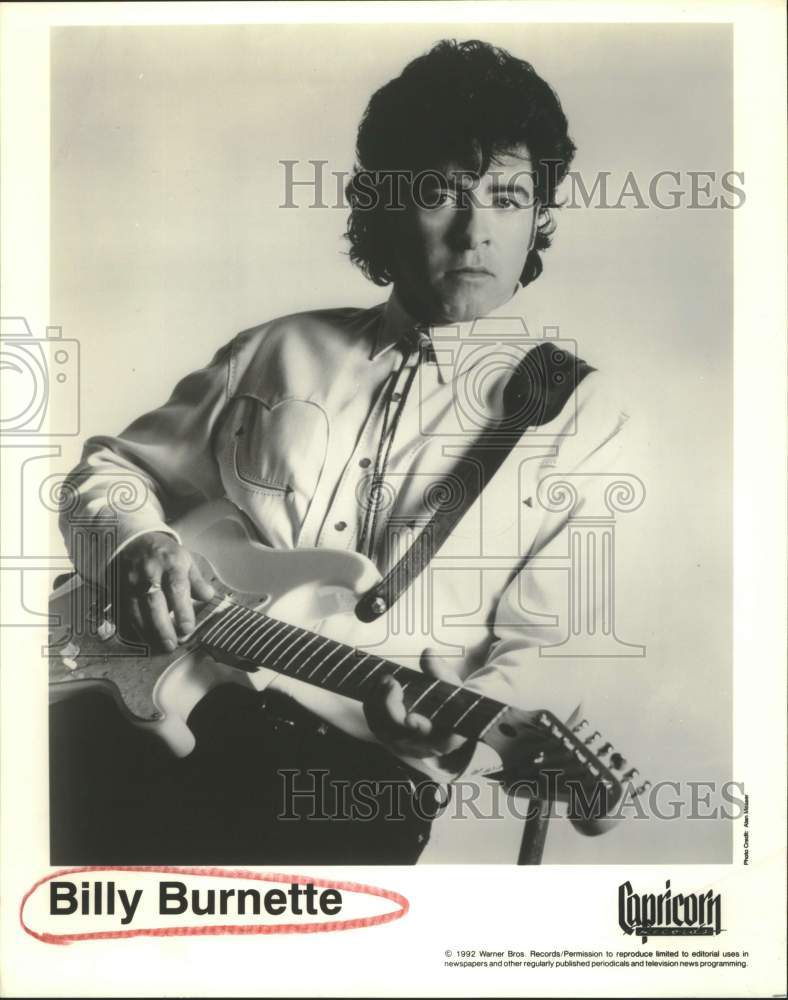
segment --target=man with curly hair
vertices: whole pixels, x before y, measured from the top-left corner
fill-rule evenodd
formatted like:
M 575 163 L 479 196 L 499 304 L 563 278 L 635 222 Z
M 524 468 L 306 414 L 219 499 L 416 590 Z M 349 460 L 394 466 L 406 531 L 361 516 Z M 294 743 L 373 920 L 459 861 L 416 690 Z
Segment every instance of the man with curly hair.
M 175 515 L 213 498 L 227 497 L 248 516 L 263 541 L 277 549 L 330 548 L 361 552 L 385 575 L 429 519 L 432 488 L 450 481 L 463 449 L 503 415 L 506 387 L 532 342 L 502 351 L 497 338 L 478 337 L 478 323 L 510 323 L 521 314 L 520 291 L 539 276 L 555 225 L 556 191 L 575 152 L 558 98 L 530 64 L 482 41 L 441 41 L 373 95 L 359 127 L 356 166 L 348 183 L 350 258 L 370 280 L 393 291 L 382 306 L 299 313 L 271 320 L 238 335 L 206 367 L 182 379 L 169 401 L 115 437 L 92 437 L 72 478 L 83 517 L 101 519 L 111 478 L 123 472 L 142 476 L 151 489 L 146 505 L 120 517 L 117 551 L 124 615 L 153 643 L 172 651 L 195 627 L 194 606 L 211 598 L 211 587 L 169 523 Z M 322 723 L 320 690 L 272 681 L 262 697 L 225 685 L 203 700 L 189 721 L 199 739 L 193 755 L 173 762 L 133 736 L 86 696 L 55 707 L 53 726 L 53 861 L 61 862 L 414 863 L 428 840 L 431 818 L 409 798 L 392 800 L 391 788 L 418 789 L 486 769 L 479 746 L 408 709 L 402 684 L 392 679 L 373 687 L 364 703 L 366 739 L 356 738 Z M 509 703 L 571 711 L 580 696 L 549 678 L 538 661 L 538 645 L 558 641 L 554 584 L 527 584 L 518 569 L 532 557 L 560 552 L 566 520 L 533 511 L 531 499 L 545 470 L 589 468 L 590 457 L 603 464 L 625 419 L 587 365 L 575 382 L 545 400 L 537 421 L 544 447 L 525 468 L 525 482 L 506 480 L 503 468 L 486 490 L 488 512 L 528 504 L 527 530 L 510 521 L 482 525 L 483 545 L 460 527 L 445 546 L 473 571 L 439 574 L 433 582 L 432 623 L 462 611 L 473 624 L 458 637 L 463 655 L 449 660 L 425 650 L 421 669 Z M 285 774 L 315 774 L 326 773 L 331 788 L 371 779 L 378 790 L 372 817 L 347 817 L 331 791 L 321 803 L 333 821 L 282 819 Z M 515 539 L 514 570 L 475 571 L 474 556 L 505 549 Z M 74 818 L 75 781 L 82 792 L 79 821 Z M 85 803 L 84 788 L 96 789 L 94 803 Z

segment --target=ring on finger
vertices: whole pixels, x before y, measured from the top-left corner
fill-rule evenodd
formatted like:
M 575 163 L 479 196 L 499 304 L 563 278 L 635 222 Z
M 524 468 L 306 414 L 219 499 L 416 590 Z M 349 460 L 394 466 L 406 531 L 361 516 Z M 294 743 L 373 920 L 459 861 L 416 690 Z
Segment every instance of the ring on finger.
M 156 582 L 150 584 L 145 593 L 149 595 L 163 590 L 160 584 Z

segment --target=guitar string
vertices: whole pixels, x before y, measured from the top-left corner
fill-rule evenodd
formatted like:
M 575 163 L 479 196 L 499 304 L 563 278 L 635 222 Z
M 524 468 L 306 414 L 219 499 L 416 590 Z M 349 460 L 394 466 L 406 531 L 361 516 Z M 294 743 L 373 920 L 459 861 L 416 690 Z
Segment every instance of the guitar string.
M 261 612 L 228 601 L 224 598 L 213 598 L 207 603 L 219 610 L 225 605 L 225 613 L 215 622 L 213 613 L 201 624 L 208 629 L 198 639 L 203 645 L 211 645 L 236 657 L 253 662 L 263 656 L 285 673 L 297 678 L 308 662 L 329 642 L 332 647 L 325 659 L 317 664 L 307 676 L 311 682 L 320 685 L 352 654 L 360 652 L 349 646 L 270 617 Z M 474 728 L 480 738 L 508 706 L 488 697 L 447 682 L 430 679 L 414 673 L 413 677 L 402 686 L 403 692 L 414 683 L 423 682 L 428 684 L 415 700 L 420 703 L 437 687 L 441 688 L 442 699 L 426 716 L 433 722 L 453 698 L 463 694 L 471 698 L 470 704 L 460 704 L 461 712 L 449 725 L 457 726 L 479 708 L 488 710 L 484 714 L 492 713 L 492 718 L 483 718 L 484 726 Z M 340 688 L 368 658 L 376 661 L 355 686 L 360 690 L 380 668 L 388 667 L 390 677 L 406 668 L 376 656 L 365 655 L 354 663 L 333 687 Z M 294 659 L 303 654 L 311 643 L 322 638 L 322 642 L 300 664 L 294 672 L 289 671 Z M 295 651 L 284 665 L 280 666 L 283 653 L 274 658 L 275 651 L 288 642 L 285 652 Z M 313 677 L 326 662 L 331 668 L 325 678 Z M 338 663 L 331 665 L 330 658 L 340 652 L 344 654 Z M 298 648 L 305 638 L 307 643 Z
M 327 679 L 349 657 L 355 655 L 355 663 L 334 687 L 339 688 L 367 660 L 377 661 L 356 686 L 359 690 L 379 669 L 389 667 L 391 677 L 405 668 L 379 657 L 366 654 L 358 658 L 360 651 L 350 646 L 271 617 L 255 610 L 222 598 L 209 601 L 218 611 L 225 604 L 225 614 L 199 639 L 205 644 L 209 643 L 240 658 L 254 660 L 261 655 L 270 656 L 288 639 L 293 640 L 285 652 L 296 651 L 278 670 L 295 678 L 323 646 L 330 643 L 332 647 L 324 661 L 318 663 L 306 677 L 312 683 L 325 686 Z M 443 681 L 432 680 L 411 705 L 409 711 L 438 686 L 449 691 L 427 717 L 433 721 L 454 697 L 464 695 L 476 698 L 470 704 L 460 705 L 462 712 L 446 725 L 455 729 L 480 706 L 492 709 L 494 713 L 481 728 L 475 726 L 472 734 L 480 739 L 507 708 L 505 704 Z M 562 740 L 569 743 L 565 750 L 571 749 L 580 764 L 584 764 L 583 755 L 596 758 L 595 754 L 565 727 L 561 726 L 565 733 Z M 289 669 L 297 656 L 304 653 L 311 643 L 323 639 L 293 673 Z M 325 662 L 329 663 L 330 669 L 324 678 L 311 679 Z M 238 648 L 233 648 L 240 636 L 232 630 L 242 629 L 241 635 L 247 636 Z M 410 681 L 427 683 L 430 679 L 417 674 Z M 330 657 L 339 653 L 344 654 L 336 664 L 330 666 Z M 251 637 L 252 645 L 246 653 L 239 652 Z M 279 663 L 284 654 L 280 654 L 272 663 Z M 277 640 L 275 645 L 266 652 L 271 642 Z M 550 760 L 545 758 L 544 765 L 549 766 Z M 563 755 L 564 751 L 557 747 L 557 752 Z M 609 772 L 607 767 L 599 762 L 603 769 Z M 203 624 L 208 625 L 212 615 Z M 306 641 L 299 650 L 297 645 Z
M 349 657 L 355 655 L 355 662 L 334 687 L 339 687 L 368 660 L 373 664 L 355 684 L 359 690 L 382 668 L 388 668 L 391 676 L 406 668 L 380 657 L 370 655 L 332 639 L 280 620 L 235 602 L 225 594 L 203 603 L 215 609 L 200 621 L 192 634 L 197 644 L 210 645 L 243 659 L 272 655 L 285 641 L 292 640 L 274 662 L 279 663 L 284 655 L 295 651 L 279 671 L 296 677 L 326 644 L 331 646 L 327 655 L 306 675 L 306 679 L 317 685 L 327 687 L 326 681 Z M 540 759 L 532 761 L 544 771 L 560 761 L 566 766 L 567 758 L 583 773 L 597 783 L 601 782 L 610 792 L 617 787 L 623 792 L 619 780 L 611 770 L 622 770 L 627 763 L 616 753 L 621 763 L 603 764 L 596 752 L 550 713 L 540 712 L 541 719 L 529 725 L 532 737 L 532 750 Z M 477 723 L 468 735 L 480 740 L 509 706 L 458 686 L 414 674 L 411 682 L 423 681 L 427 686 L 410 706 L 409 711 L 438 688 L 451 690 L 427 717 L 434 720 L 453 698 L 464 695 L 476 698 L 470 705 L 466 704 L 460 715 L 447 724 L 447 728 L 462 733 L 461 723 L 481 706 L 494 709 L 495 713 L 480 729 Z M 316 641 L 323 639 L 293 673 L 289 671 L 294 659 Z M 331 667 L 325 677 L 312 680 L 317 671 L 326 664 Z M 552 744 L 544 747 L 545 727 L 551 731 Z M 278 637 L 276 645 L 265 655 L 265 650 Z M 331 659 L 340 653 L 342 658 L 332 665 Z M 251 641 L 248 652 L 240 652 Z
M 317 664 L 305 677 L 312 682 L 325 687 L 328 678 L 342 663 L 355 654 L 355 662 L 334 687 L 339 688 L 368 660 L 373 661 L 372 667 L 355 686 L 360 690 L 380 668 L 390 667 L 393 675 L 405 668 L 382 658 L 365 654 L 359 657 L 360 650 L 269 616 L 247 607 L 214 599 L 210 602 L 219 610 L 225 603 L 225 614 L 199 639 L 203 644 L 214 646 L 239 658 L 250 659 L 263 655 L 274 664 L 279 664 L 283 656 L 295 650 L 286 663 L 275 669 L 295 678 L 326 644 L 332 644 L 328 656 Z M 495 709 L 495 713 L 481 728 L 476 724 L 469 735 L 480 740 L 507 708 L 505 704 L 436 679 L 432 680 L 409 707 L 410 712 L 438 686 L 452 688 L 427 717 L 433 721 L 452 699 L 461 694 L 477 697 L 446 725 L 455 731 L 461 731 L 461 723 L 481 705 Z M 617 780 L 590 749 L 561 725 L 553 737 L 565 744 L 539 748 L 540 767 L 547 769 L 560 762 L 566 764 L 567 752 L 581 771 L 595 775 L 589 758 L 596 760 L 613 781 Z M 316 641 L 317 645 L 293 672 L 289 671 L 294 659 Z M 331 667 L 325 677 L 312 680 L 313 676 L 326 663 Z M 330 657 L 339 653 L 344 654 L 336 664 L 330 665 Z M 273 656 L 288 639 L 292 641 L 278 657 Z M 240 652 L 251 639 L 252 644 L 246 653 Z M 413 680 L 430 681 L 417 675 Z

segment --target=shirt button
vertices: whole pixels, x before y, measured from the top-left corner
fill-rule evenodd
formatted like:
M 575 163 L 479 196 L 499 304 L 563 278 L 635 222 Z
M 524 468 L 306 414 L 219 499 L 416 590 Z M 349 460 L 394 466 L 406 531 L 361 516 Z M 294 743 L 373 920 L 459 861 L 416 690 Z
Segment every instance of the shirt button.
M 340 531 L 344 531 L 347 527 L 347 523 L 343 521 L 340 521 L 335 524 L 335 530 Z
M 370 466 L 371 462 L 372 461 L 368 458 L 362 458 L 359 462 L 360 467 L 362 468 L 366 468 Z

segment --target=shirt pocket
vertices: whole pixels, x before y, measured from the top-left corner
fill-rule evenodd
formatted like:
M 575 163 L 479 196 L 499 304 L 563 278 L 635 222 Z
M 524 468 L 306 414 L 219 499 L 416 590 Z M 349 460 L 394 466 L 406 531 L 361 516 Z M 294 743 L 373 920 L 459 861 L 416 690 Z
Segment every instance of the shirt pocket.
M 242 488 L 255 494 L 286 499 L 293 504 L 301 517 L 305 516 L 308 505 L 317 488 L 325 462 L 328 444 L 328 421 L 321 407 L 307 400 L 287 399 L 268 404 L 255 397 L 242 396 L 234 401 L 223 457 L 227 469 Z

